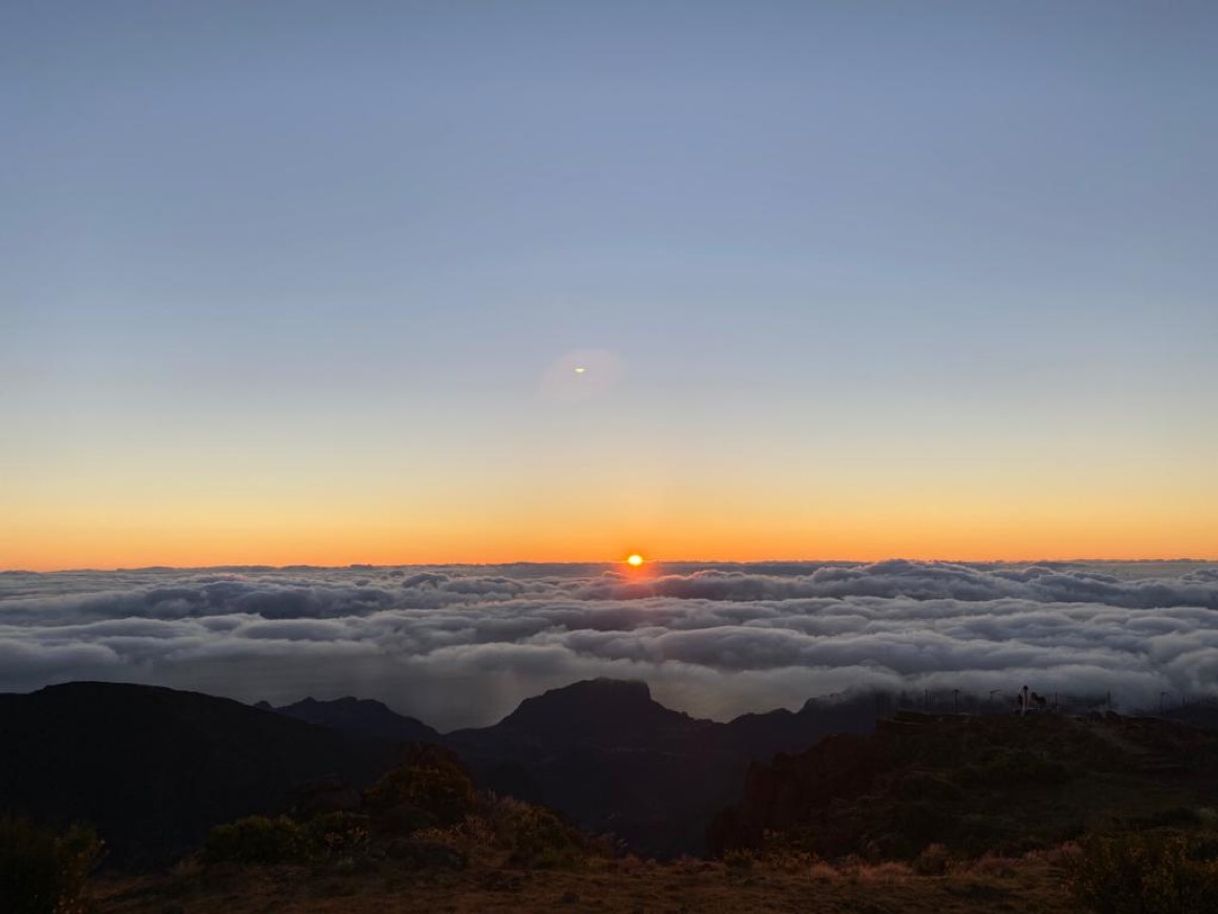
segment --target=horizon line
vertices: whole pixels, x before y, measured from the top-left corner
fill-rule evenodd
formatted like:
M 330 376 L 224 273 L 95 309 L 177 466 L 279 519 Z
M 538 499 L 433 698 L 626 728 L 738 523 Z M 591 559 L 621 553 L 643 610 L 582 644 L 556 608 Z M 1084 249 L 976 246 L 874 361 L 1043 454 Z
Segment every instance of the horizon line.
M 521 566 L 618 566 L 627 564 L 623 559 L 603 560 L 577 561 L 516 560 L 503 562 L 474 562 L 470 561 L 324 564 L 302 563 L 271 564 L 265 563 L 225 563 L 194 565 L 157 564 L 134 566 L 116 566 L 111 568 L 70 566 L 40 569 L 24 568 L 0 568 L 0 574 L 47 574 L 230 570 L 370 570 L 412 567 L 417 568 L 469 567 L 486 568 Z M 734 565 L 745 566 L 778 564 L 871 565 L 900 561 L 922 564 L 949 564 L 971 566 L 999 565 L 1112 564 L 1217 564 L 1218 557 L 1179 556 L 1170 558 L 1161 557 L 1113 558 L 1079 556 L 1066 558 L 1015 558 L 993 559 L 912 558 L 897 555 L 879 559 L 779 558 L 745 560 L 729 559 L 646 559 L 646 566 L 687 565 Z

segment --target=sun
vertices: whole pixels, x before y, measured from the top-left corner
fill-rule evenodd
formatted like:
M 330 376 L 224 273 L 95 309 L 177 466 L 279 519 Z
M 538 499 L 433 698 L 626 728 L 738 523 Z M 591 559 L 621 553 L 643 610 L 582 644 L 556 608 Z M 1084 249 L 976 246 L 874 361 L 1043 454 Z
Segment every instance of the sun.
M 639 554 L 635 553 L 628 556 L 625 560 L 627 564 L 633 567 L 640 567 L 644 562 L 644 558 Z

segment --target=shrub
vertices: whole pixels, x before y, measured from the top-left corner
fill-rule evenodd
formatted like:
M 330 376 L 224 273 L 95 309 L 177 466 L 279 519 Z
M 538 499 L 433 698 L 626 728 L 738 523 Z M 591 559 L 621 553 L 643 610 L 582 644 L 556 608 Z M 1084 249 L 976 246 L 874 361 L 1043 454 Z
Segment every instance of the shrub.
M 575 866 L 587 856 L 582 835 L 549 809 L 506 798 L 498 798 L 492 809 L 492 825 L 497 841 L 510 852 L 509 861 L 512 865 L 533 868 L 554 868 Z
M 1014 876 L 1020 863 L 1020 859 L 988 852 L 974 861 L 966 868 L 971 875 L 996 878 L 1010 878 Z
M 733 871 L 742 872 L 751 870 L 755 862 L 755 856 L 750 850 L 744 849 L 737 849 L 726 851 L 723 858 L 725 866 L 728 868 L 729 872 Z
M 472 782 L 453 754 L 435 746 L 412 747 L 406 763 L 390 772 L 364 794 L 365 807 L 375 816 L 383 830 L 407 832 L 438 825 L 449 825 L 457 823 L 473 810 L 476 797 Z
M 102 844 L 91 829 L 74 825 L 61 835 L 49 829 L 36 826 L 26 820 L 6 816 L 0 819 L 0 909 L 8 914 L 78 914 L 86 909 L 85 886 L 87 877 L 102 857 Z
M 208 834 L 204 846 L 204 859 L 209 863 L 259 864 L 297 862 L 305 858 L 308 852 L 308 840 L 300 825 L 286 816 L 271 818 L 263 816 L 250 816 L 231 823 L 214 827 Z
M 981 763 L 962 766 L 955 775 L 955 780 L 963 787 L 983 787 L 1005 790 L 1026 788 L 1033 785 L 1064 784 L 1073 779 L 1076 772 L 1060 761 L 1043 754 L 1024 749 L 1005 749 L 992 752 Z
M 1085 842 L 1080 853 L 1073 862 L 1070 881 L 1076 900 L 1098 914 L 1204 914 L 1218 910 L 1218 863 L 1199 839 L 1176 833 L 1149 833 L 1096 836 Z
M 468 857 L 463 851 L 446 842 L 430 840 L 420 837 L 427 832 L 421 831 L 407 837 L 392 837 L 387 846 L 387 851 L 390 856 L 404 866 L 411 869 L 462 869 L 468 864 Z
M 1040 861 L 1054 868 L 1072 871 L 1083 852 L 1078 844 L 1073 841 L 1069 841 L 1053 847 L 1037 849 L 1028 852 L 1024 855 L 1024 859 Z
M 348 858 L 361 854 L 368 849 L 369 839 L 368 820 L 362 816 L 346 812 L 333 812 L 312 818 L 303 827 L 303 838 L 310 855 L 326 859 L 337 858 Z
M 958 786 L 943 778 L 930 773 L 913 772 L 901 779 L 895 786 L 895 793 L 901 800 L 910 801 L 950 802 L 960 799 L 964 793 Z
M 922 876 L 941 876 L 946 874 L 950 861 L 950 857 L 947 849 L 943 844 L 933 843 L 928 845 L 917 855 L 912 864 L 914 872 Z
M 839 875 L 838 871 L 828 863 L 824 861 L 814 857 L 811 862 L 808 869 L 808 874 L 814 881 L 832 881 L 837 879 Z
M 998 848 L 1009 849 L 1010 843 L 1017 843 L 1027 837 L 1025 827 L 1011 816 L 995 814 L 967 813 L 959 816 L 956 823 L 953 848 L 968 855 L 977 855 L 993 851 Z
M 899 840 L 893 842 L 887 852 L 892 855 L 907 858 L 929 843 L 942 840 L 954 830 L 958 821 L 940 804 L 927 801 L 906 802 L 892 810 L 891 823 Z
M 754 854 L 757 861 L 769 869 L 792 873 L 808 872 L 822 862 L 818 855 L 806 848 L 806 843 L 791 840 L 791 832 L 767 829 L 763 831 L 761 846 Z
M 913 875 L 909 866 L 899 862 L 888 861 L 861 866 L 856 870 L 858 880 L 863 883 L 867 883 L 885 885 L 903 882 L 909 879 Z

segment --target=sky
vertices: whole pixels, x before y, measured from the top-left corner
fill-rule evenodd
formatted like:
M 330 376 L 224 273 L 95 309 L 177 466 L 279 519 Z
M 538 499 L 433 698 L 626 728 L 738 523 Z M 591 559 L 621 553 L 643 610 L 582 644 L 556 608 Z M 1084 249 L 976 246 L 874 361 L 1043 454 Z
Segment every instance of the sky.
M 655 559 L 997 559 L 1218 557 L 1218 358 L 1218 7 L 1209 2 L 787 3 L 32 2 L 11 0 L 0 7 L 0 569 L 170 565 L 614 561 L 635 550 Z
M 132 571 L 0 574 L 0 692 L 22 692 L 73 679 L 137 682 L 283 705 L 303 698 L 369 697 L 443 730 L 493 724 L 534 694 L 596 676 L 647 682 L 657 702 L 718 721 L 781 707 L 796 710 L 808 699 L 903 693 L 950 708 L 955 689 L 1002 709 L 1024 684 L 1075 712 L 1100 705 L 1134 712 L 1218 698 L 1218 563 L 1057 563 L 1051 566 L 972 565 L 894 561 L 863 565 L 810 563 L 654 566 L 621 570 L 606 565 L 548 565 L 255 569 L 145 569 Z

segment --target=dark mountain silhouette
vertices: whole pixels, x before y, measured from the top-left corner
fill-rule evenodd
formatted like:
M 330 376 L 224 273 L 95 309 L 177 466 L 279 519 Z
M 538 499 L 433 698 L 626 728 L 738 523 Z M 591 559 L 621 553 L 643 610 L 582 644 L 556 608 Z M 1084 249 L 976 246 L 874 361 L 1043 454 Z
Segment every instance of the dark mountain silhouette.
M 482 731 L 553 744 L 589 741 L 617 745 L 626 744 L 635 745 L 680 734 L 703 731 L 714 724 L 664 707 L 651 698 L 649 687 L 644 682 L 606 679 L 582 681 L 524 700 L 517 709 L 493 727 Z
M 407 756 L 402 743 L 429 735 L 457 753 L 482 787 L 554 807 L 587 830 L 613 833 L 638 852 L 658 856 L 778 844 L 827 856 L 912 857 L 933 842 L 967 856 L 992 850 L 1007 853 L 1052 845 L 1110 823 L 1128 829 L 1178 824 L 1218 804 L 1218 732 L 1169 720 L 1108 715 L 892 713 L 886 698 L 869 695 L 807 702 L 801 710 L 746 715 L 726 723 L 701 720 L 659 705 L 643 683 L 594 679 L 531 697 L 496 725 L 442 735 L 373 701 L 305 701 L 274 711 L 219 698 L 155 687 L 87 682 L 50 687 L 27 695 L 0 694 L 0 813 L 13 812 L 52 824 L 91 821 L 108 844 L 111 863 L 135 867 L 164 863 L 197 847 L 210 827 L 249 814 L 359 807 L 359 791 Z
M 444 736 L 444 742 L 460 754 L 480 782 L 491 789 L 556 808 L 588 830 L 613 833 L 638 851 L 661 856 L 702 851 L 706 827 L 715 812 L 736 799 L 749 763 L 781 749 L 805 748 L 829 732 L 867 732 L 874 726 L 875 700 L 870 697 L 828 706 L 811 701 L 799 712 L 780 711 L 743 717 L 726 724 L 697 719 L 655 703 L 645 683 L 601 679 L 581 682 L 526 700 L 511 714 L 492 727 L 457 731 Z
M 197 845 L 210 826 L 258 811 L 277 811 L 291 804 L 293 791 L 311 781 L 337 778 L 352 784 L 365 784 L 392 765 L 395 754 L 390 747 L 216 697 L 149 686 L 76 681 L 24 695 L 0 693 L 0 809 L 56 823 L 87 820 L 99 829 L 113 862 L 133 864 L 166 861 Z
M 57 823 L 83 819 L 97 825 L 118 863 L 158 862 L 196 845 L 208 827 L 246 814 L 284 810 L 320 784 L 330 791 L 362 786 L 393 764 L 403 742 L 437 742 L 457 752 L 481 785 L 500 793 L 552 806 L 589 830 L 613 833 L 641 852 L 660 856 L 703 850 L 706 827 L 715 813 L 737 799 L 749 762 L 783 750 L 805 749 L 826 733 L 870 731 L 877 712 L 875 698 L 809 703 L 800 711 L 747 715 L 727 724 L 697 719 L 655 703 L 645 683 L 593 679 L 530 698 L 495 726 L 441 735 L 419 721 L 399 715 L 378 702 L 347 698 L 329 702 L 307 699 L 278 709 L 156 687 L 76 682 L 25 695 L 0 695 L 0 811 L 11 810 Z
M 331 728 L 351 734 L 391 743 L 404 742 L 437 742 L 441 739 L 438 732 L 417 719 L 400 715 L 378 701 L 346 697 L 323 702 L 309 697 L 289 705 L 273 708 L 264 702 L 256 706 L 305 722 Z
M 876 721 L 891 714 L 895 710 L 893 696 L 881 693 L 865 693 L 808 700 L 798 712 L 783 709 L 742 715 L 726 724 L 725 737 L 737 752 L 751 759 L 767 760 L 779 752 L 791 752 L 805 749 L 824 736 L 832 734 L 869 733 L 874 729 Z
M 870 732 L 876 718 L 890 711 L 888 696 L 867 695 L 808 701 L 801 710 L 744 715 L 726 724 L 695 718 L 657 703 L 644 682 L 600 679 L 579 682 L 524 700 L 514 711 L 494 726 L 461 730 L 441 736 L 421 722 L 399 715 L 377 702 L 342 699 L 335 701 L 305 700 L 275 711 L 346 732 L 390 740 L 436 741 L 456 751 L 482 785 L 500 793 L 551 806 L 589 830 L 613 833 L 639 851 L 662 856 L 703 851 L 705 830 L 715 812 L 737 799 L 749 763 L 781 752 L 805 749 L 825 734 Z
M 749 769 L 742 801 L 716 818 L 708 834 L 712 851 L 757 847 L 776 841 L 829 857 L 853 854 L 908 858 L 934 842 L 971 855 L 989 850 L 1013 853 L 1074 838 L 1088 825 L 1107 822 L 1135 828 L 1184 820 L 1218 799 L 1218 733 L 1168 720 L 1107 715 L 934 715 L 903 712 L 880 722 L 873 736 L 843 735 L 826 738 L 802 753 L 777 755 L 770 764 L 755 764 Z

